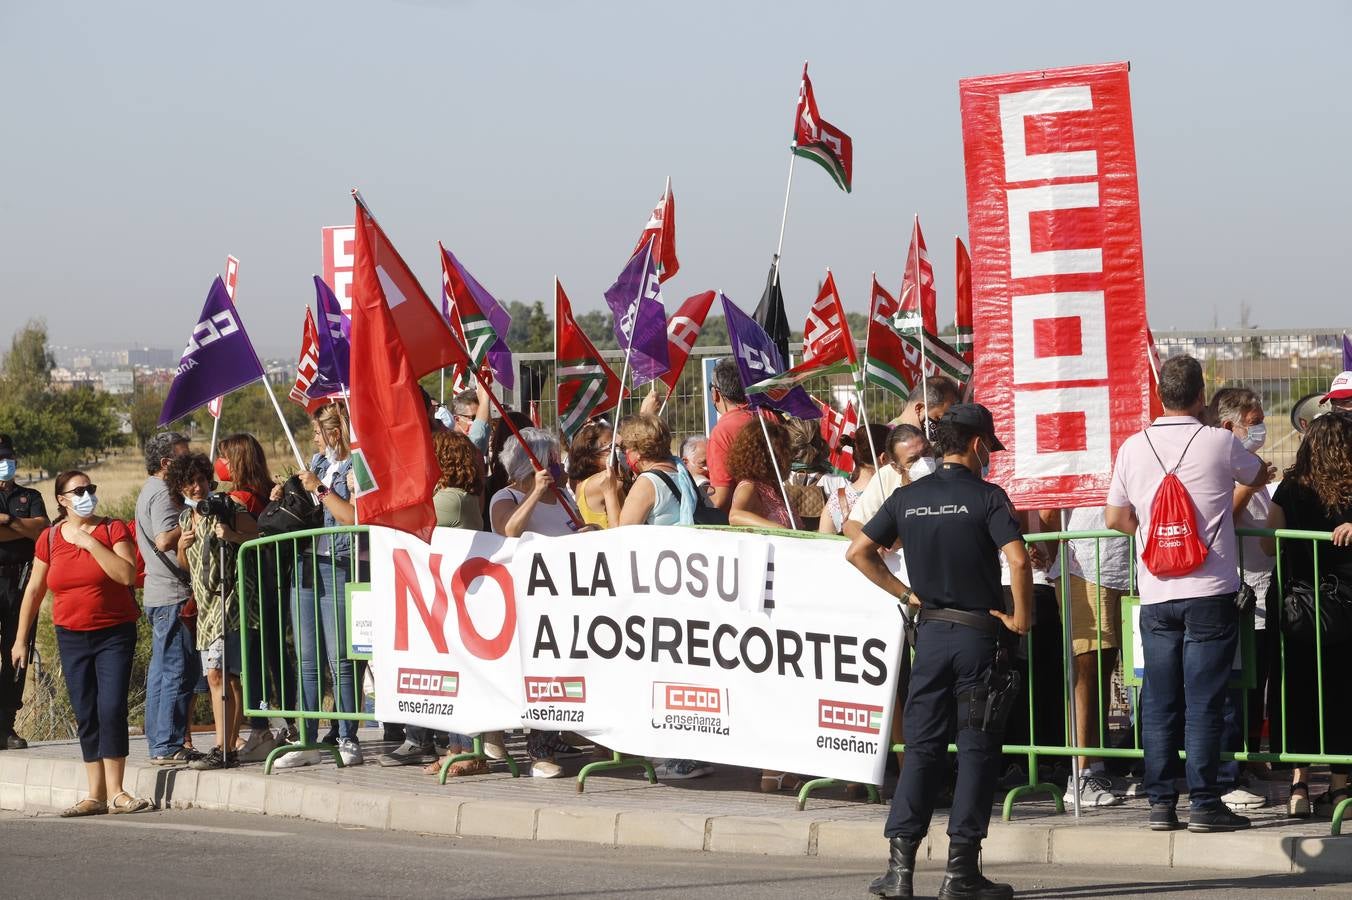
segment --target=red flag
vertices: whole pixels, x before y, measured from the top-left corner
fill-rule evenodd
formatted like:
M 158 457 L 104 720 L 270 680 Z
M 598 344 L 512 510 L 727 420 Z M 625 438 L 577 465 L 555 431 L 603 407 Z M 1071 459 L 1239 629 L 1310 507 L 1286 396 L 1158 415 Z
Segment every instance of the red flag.
M 839 412 L 822 402 L 823 414 L 820 427 L 820 433 L 830 449 L 830 464 L 838 470 L 847 474 L 852 473 L 856 464 L 853 452 L 853 444 L 858 426 L 858 417 L 854 404 L 850 401 L 843 412 Z M 843 442 L 846 437 L 850 439 L 848 443 Z
M 903 342 L 891 324 L 899 309 L 899 304 L 879 283 L 875 274 L 872 281 L 872 293 L 866 345 L 865 377 L 867 381 L 885 389 L 898 397 L 905 398 L 909 393 L 912 382 L 911 369 Z
M 306 409 L 307 412 L 312 412 L 325 404 L 328 400 L 308 397 L 306 392 L 311 385 L 318 370 L 318 357 L 319 353 L 317 329 L 312 310 L 307 306 L 306 310 L 301 348 L 298 360 L 296 380 L 289 394 L 289 398 Z
M 425 357 L 437 359 L 433 368 L 467 363 L 466 351 L 451 338 L 438 314 L 361 203 L 357 198 L 354 278 L 353 283 L 350 404 L 353 438 L 352 454 L 358 521 L 365 525 L 380 525 L 406 531 L 427 541 L 436 523 L 431 498 L 440 474 L 418 383 L 419 373 L 412 364 L 394 312 L 412 306 L 407 322 L 421 319 L 423 309 L 437 320 L 423 326 L 441 345 Z
M 960 237 L 955 237 L 956 251 L 955 281 L 956 287 L 956 337 L 954 349 L 958 351 L 969 365 L 973 362 L 973 326 L 971 272 L 971 261 L 967 250 Z
M 805 61 L 800 89 L 800 95 L 795 116 L 793 154 L 818 162 L 828 172 L 842 189 L 850 193 L 852 181 L 852 142 L 849 136 L 820 117 Z
M 428 297 L 420 284 L 358 195 L 356 227 L 367 232 L 365 240 L 373 276 L 376 280 L 373 286 L 383 298 L 403 347 L 403 353 L 415 377 L 464 363 L 465 355 L 438 309 Z
M 557 416 L 560 429 L 570 441 L 591 416 L 616 406 L 621 395 L 620 380 L 607 365 L 573 317 L 570 302 L 556 278 L 556 368 Z
M 667 319 L 667 331 L 669 371 L 659 379 L 667 386 L 669 392 L 673 391 L 688 358 L 694 347 L 715 297 L 715 291 L 706 291 L 687 298 L 678 310 Z
M 901 330 L 908 331 L 922 327 L 930 334 L 937 334 L 936 307 L 933 266 L 930 262 L 917 215 L 915 219 L 900 296 L 902 318 Z
M 659 268 L 659 282 L 664 282 L 677 273 L 679 266 L 675 246 L 675 232 L 676 226 L 674 204 L 674 197 L 671 190 L 670 177 L 668 177 L 663 195 L 654 209 L 631 255 L 638 253 L 650 238 L 655 238 L 653 248 L 654 263 Z
M 529 417 L 534 427 L 538 428 L 542 427 L 538 401 L 531 400 L 529 410 Z
M 803 361 L 829 366 L 837 364 L 842 360 L 848 361 L 851 368 L 858 368 L 856 351 L 832 273 L 828 269 L 826 278 L 813 305 L 809 311 L 804 328 Z

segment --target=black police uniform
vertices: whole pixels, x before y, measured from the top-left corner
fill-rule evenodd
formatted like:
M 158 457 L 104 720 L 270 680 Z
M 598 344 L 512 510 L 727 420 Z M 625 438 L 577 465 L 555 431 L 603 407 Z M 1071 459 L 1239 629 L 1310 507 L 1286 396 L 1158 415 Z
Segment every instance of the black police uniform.
M 934 474 L 895 490 L 863 530 L 869 539 L 885 547 L 901 539 L 910 586 L 923 603 L 904 719 L 906 756 L 885 829 L 886 837 L 920 841 L 928 831 L 939 788 L 947 779 L 946 750 L 956 730 L 958 773 L 947 831 L 953 844 L 979 844 L 987 834 L 1000 758 L 1000 734 L 973 724 L 957 700 L 985 687 L 1000 641 L 1011 635 L 989 611 L 1004 608 L 998 548 L 1023 537 L 1008 496 L 999 486 L 985 482 L 964 465 L 944 462 Z M 939 609 L 977 614 L 972 621 L 984 625 L 984 616 L 993 627 L 979 627 L 926 617 Z
M 0 749 L 12 730 L 16 713 L 22 707 L 23 682 L 16 680 L 16 671 L 12 665 L 12 649 L 16 634 L 27 573 L 35 554 L 35 541 L 25 538 L 0 542 Z M 0 490 L 0 511 L 17 519 L 46 517 L 47 513 L 40 492 L 12 482 L 8 490 Z

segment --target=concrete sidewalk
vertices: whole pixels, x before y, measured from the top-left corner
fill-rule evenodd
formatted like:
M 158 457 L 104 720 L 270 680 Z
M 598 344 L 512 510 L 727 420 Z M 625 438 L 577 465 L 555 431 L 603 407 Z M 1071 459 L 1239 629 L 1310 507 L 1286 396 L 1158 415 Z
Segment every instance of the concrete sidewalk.
M 884 863 L 887 845 L 881 833 L 886 807 L 846 799 L 842 787 L 815 794 L 803 812 L 796 811 L 792 794 L 759 794 L 755 772 L 726 767 L 701 780 L 650 785 L 636 769 L 590 776 L 585 794 L 577 794 L 575 778 L 513 780 L 500 763 L 490 775 L 452 779 L 443 787 L 417 767 L 381 768 L 375 758 L 393 746 L 367 738 L 363 745 L 366 765 L 338 770 L 332 763 L 263 775 L 261 763 L 212 773 L 150 766 L 143 739 L 133 738 L 125 784 L 164 807 L 208 809 L 301 818 L 364 828 L 446 835 L 577 841 L 606 845 L 872 860 Z M 1059 816 L 1048 799 L 1017 803 L 1012 823 L 1001 822 L 997 811 L 983 852 L 986 863 L 1040 863 L 1207 868 L 1249 873 L 1308 872 L 1352 877 L 1352 837 L 1329 837 L 1327 821 L 1286 819 L 1283 785 L 1269 784 L 1272 806 L 1250 813 L 1255 827 L 1243 833 L 1212 835 L 1150 832 L 1145 826 L 1148 808 L 1144 799 L 1129 800 L 1120 807 L 1086 812 L 1078 822 L 1069 814 Z M 75 742 L 38 744 L 27 751 L 0 751 L 0 809 L 47 813 L 67 807 L 82 797 L 86 781 Z M 944 818 L 937 814 L 925 851 L 929 859 L 944 860 L 947 853 Z M 591 758 L 580 757 L 563 761 L 569 777 Z

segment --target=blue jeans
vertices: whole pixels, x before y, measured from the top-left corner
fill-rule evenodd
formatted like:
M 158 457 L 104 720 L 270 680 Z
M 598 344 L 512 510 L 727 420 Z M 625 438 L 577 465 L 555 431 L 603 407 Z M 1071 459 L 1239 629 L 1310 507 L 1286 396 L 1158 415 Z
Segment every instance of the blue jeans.
M 193 664 L 197 653 L 193 634 L 180 617 L 184 603 L 176 603 L 171 605 L 146 608 L 145 614 L 151 630 L 152 650 L 146 679 L 145 720 L 144 728 L 150 757 L 165 757 L 173 755 L 182 749 L 188 724 L 188 716 L 198 675 L 198 666 Z
M 1140 623 L 1145 662 L 1141 717 L 1144 749 L 1144 785 L 1152 803 L 1175 804 L 1179 798 L 1174 779 L 1186 773 L 1192 810 L 1215 808 L 1220 804 L 1219 768 L 1227 690 L 1238 639 L 1238 614 L 1232 594 L 1218 596 L 1180 599 L 1141 606 Z M 1187 750 L 1186 767 L 1179 757 L 1179 750 Z
M 336 684 L 334 691 L 335 707 L 338 712 L 359 712 L 356 695 L 356 667 L 354 662 L 344 659 L 346 626 L 345 586 L 349 580 L 349 563 L 347 558 L 337 559 L 327 556 L 306 554 L 298 560 L 297 589 L 293 594 L 292 620 L 299 666 L 301 709 L 316 712 L 322 707 L 319 677 L 319 661 L 321 653 Z M 353 720 L 338 720 L 337 728 L 339 739 L 357 739 L 357 723 Z M 300 723 L 304 742 L 313 743 L 316 738 L 316 719 L 305 719 Z

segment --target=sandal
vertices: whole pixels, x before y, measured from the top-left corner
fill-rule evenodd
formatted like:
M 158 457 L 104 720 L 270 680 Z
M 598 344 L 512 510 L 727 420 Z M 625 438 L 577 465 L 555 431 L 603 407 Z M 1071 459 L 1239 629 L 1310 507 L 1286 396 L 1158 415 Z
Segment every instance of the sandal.
M 1339 789 L 1330 789 L 1312 802 L 1313 813 L 1322 818 L 1331 818 L 1334 811 L 1342 801 L 1347 800 L 1351 795 L 1347 786 Z
M 144 811 L 152 808 L 153 804 L 147 799 L 134 797 L 124 790 L 116 795 L 108 805 L 108 811 L 112 814 L 130 814 Z M 126 798 L 126 802 L 119 802 L 122 798 Z
M 781 791 L 796 791 L 801 787 L 802 781 L 797 775 L 791 773 L 763 771 L 760 781 L 760 792 L 765 793 L 773 793 Z
M 101 815 L 108 813 L 109 809 L 106 802 L 87 797 L 61 812 L 59 817 L 68 818 Z
M 441 768 L 446 760 L 444 759 L 437 759 L 430 763 L 426 764 L 422 770 L 424 774 L 435 776 L 439 775 Z
M 1308 818 L 1311 814 L 1311 808 L 1308 785 L 1304 781 L 1292 783 L 1288 805 L 1288 815 L 1293 818 Z M 1297 793 L 1299 791 L 1304 793 Z
M 447 772 L 447 777 L 463 777 L 490 774 L 491 770 L 487 760 L 476 758 L 475 759 L 461 760 L 451 765 Z

